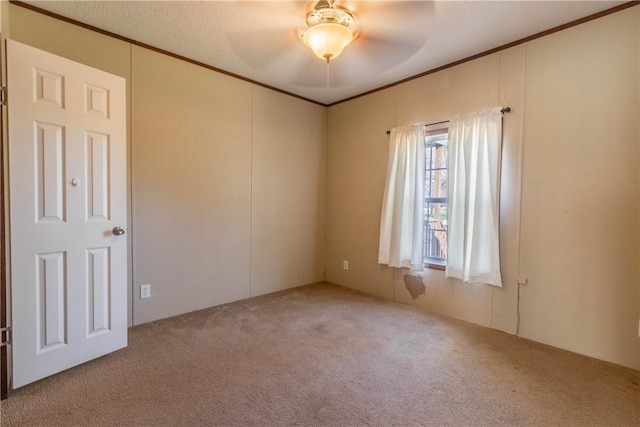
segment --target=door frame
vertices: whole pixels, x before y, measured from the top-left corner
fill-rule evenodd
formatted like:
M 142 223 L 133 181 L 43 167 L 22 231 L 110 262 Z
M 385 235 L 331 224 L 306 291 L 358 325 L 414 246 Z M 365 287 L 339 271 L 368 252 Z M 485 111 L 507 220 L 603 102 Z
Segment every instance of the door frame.
M 7 297 L 7 271 L 6 234 L 8 229 L 6 226 L 6 211 L 5 174 L 7 169 L 5 168 L 6 140 L 5 136 L 6 122 L 6 108 L 4 104 L 0 102 L 0 215 L 0 330 L 2 330 L 2 345 L 0 345 L 0 400 L 8 398 L 9 378 L 8 359 L 10 340 L 10 334 L 8 331 L 8 318 L 9 300 Z M 0 85 L 5 86 L 5 74 L 4 72 L 6 61 L 3 35 L 0 32 Z

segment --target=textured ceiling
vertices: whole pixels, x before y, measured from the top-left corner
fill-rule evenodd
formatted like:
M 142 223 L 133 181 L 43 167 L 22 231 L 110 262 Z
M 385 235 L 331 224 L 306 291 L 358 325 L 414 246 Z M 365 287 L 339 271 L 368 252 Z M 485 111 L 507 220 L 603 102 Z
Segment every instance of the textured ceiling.
M 25 1 L 31 5 L 200 62 L 234 74 L 325 104 L 339 101 L 561 25 L 624 3 L 618 1 L 335 1 L 340 5 L 353 11 L 361 27 L 360 35 L 329 67 L 309 51 L 298 38 L 298 30 L 304 27 L 305 13 L 311 1 L 85 1 Z

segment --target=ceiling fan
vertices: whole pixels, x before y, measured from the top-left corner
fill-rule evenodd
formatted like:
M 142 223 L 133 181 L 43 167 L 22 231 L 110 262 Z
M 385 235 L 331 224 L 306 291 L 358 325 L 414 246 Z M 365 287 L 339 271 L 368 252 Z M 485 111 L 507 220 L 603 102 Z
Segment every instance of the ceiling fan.
M 256 70 L 266 70 L 279 64 L 286 64 L 289 72 L 288 78 L 293 84 L 306 87 L 323 87 L 327 85 L 326 74 L 326 61 L 331 63 L 331 87 L 337 87 L 365 73 L 379 74 L 398 65 L 418 52 L 427 39 L 428 28 L 425 24 L 425 18 L 430 16 L 434 6 L 434 1 L 376 1 L 316 0 L 311 2 L 299 1 L 241 1 L 234 4 L 245 17 L 245 25 L 227 35 L 228 42 L 239 58 Z M 317 28 L 327 24 L 338 24 L 338 31 L 345 35 L 341 47 L 346 49 L 337 53 L 328 53 L 321 50 L 314 54 L 308 47 Z M 257 54 L 255 46 L 261 46 Z

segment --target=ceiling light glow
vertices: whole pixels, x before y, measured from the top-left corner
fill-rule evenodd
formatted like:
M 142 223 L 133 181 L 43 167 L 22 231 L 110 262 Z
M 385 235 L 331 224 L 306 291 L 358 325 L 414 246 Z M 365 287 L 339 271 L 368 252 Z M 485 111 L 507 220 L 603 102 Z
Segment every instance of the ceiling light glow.
M 328 62 L 341 54 L 344 48 L 350 44 L 355 38 L 356 34 L 355 30 L 356 28 L 355 20 L 352 14 L 345 10 L 334 8 L 327 2 L 319 2 L 314 10 L 308 14 L 306 21 L 309 28 L 302 35 L 302 39 L 306 46 L 308 46 L 318 58 L 326 60 Z

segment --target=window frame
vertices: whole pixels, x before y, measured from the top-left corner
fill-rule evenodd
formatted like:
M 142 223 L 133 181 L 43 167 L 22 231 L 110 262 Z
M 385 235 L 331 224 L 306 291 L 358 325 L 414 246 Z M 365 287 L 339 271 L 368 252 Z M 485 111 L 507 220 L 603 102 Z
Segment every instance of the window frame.
M 423 247 L 423 261 L 426 268 L 441 270 L 445 270 L 446 266 L 447 258 L 427 257 L 426 251 L 427 233 L 428 209 L 429 204 L 437 203 L 442 204 L 448 207 L 448 199 L 447 194 L 439 197 L 429 197 L 427 194 L 427 185 L 425 184 L 424 205 L 424 220 L 425 235 Z M 427 156 L 426 151 L 432 149 L 435 143 L 443 146 L 448 147 L 449 131 L 449 121 L 445 121 L 425 126 L 425 157 Z M 445 159 L 444 169 L 442 163 L 434 168 L 425 160 L 425 183 L 430 173 L 436 170 L 440 171 L 444 170 L 446 174 L 446 181 L 448 186 L 448 163 Z M 448 229 L 445 224 L 445 230 L 447 234 L 448 241 Z

